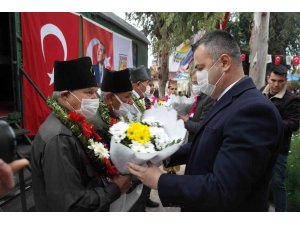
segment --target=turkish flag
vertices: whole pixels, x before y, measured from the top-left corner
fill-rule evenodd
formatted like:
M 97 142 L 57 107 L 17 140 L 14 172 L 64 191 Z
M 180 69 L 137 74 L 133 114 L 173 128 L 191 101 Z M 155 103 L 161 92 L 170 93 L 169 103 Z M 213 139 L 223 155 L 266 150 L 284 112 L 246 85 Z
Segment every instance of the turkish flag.
M 274 61 L 275 65 L 280 65 L 282 61 L 282 59 L 280 55 L 275 55 L 275 60 L 274 58 L 275 63 Z
M 226 12 L 224 18 L 224 19 L 220 24 L 220 30 L 225 30 L 227 22 L 228 22 L 230 13 L 228 12 Z
M 299 56 L 294 56 L 293 59 L 293 64 L 294 66 L 299 65 L 299 59 L 300 61 L 299 57 L 300 58 Z
M 241 57 L 241 60 L 242 62 L 246 60 L 246 54 L 242 53 L 240 57 Z
M 113 52 L 113 33 L 105 28 L 85 18 L 83 18 L 83 37 L 84 55 L 87 56 L 91 57 L 93 65 L 97 65 L 97 45 L 101 42 L 104 46 L 105 50 L 105 57 L 104 64 L 105 68 L 112 70 L 114 68 L 114 64 L 113 59 L 114 59 Z
M 52 95 L 54 78 L 54 60 L 71 60 L 79 57 L 79 32 L 80 18 L 78 15 L 70 13 L 21 13 L 22 39 L 23 65 L 24 70 L 30 77 L 42 93 L 47 97 Z M 24 117 L 25 127 L 31 131 L 31 135 L 35 135 L 41 123 L 43 122 L 50 112 L 50 110 L 47 105 L 34 89 L 25 77 L 23 82 L 24 98 Z

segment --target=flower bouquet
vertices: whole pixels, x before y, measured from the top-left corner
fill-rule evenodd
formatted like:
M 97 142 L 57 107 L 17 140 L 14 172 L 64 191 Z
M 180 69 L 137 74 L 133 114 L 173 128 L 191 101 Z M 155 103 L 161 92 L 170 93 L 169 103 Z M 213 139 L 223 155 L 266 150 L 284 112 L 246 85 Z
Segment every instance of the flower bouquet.
M 179 115 L 184 115 L 188 114 L 188 113 L 192 106 L 194 102 L 194 98 L 188 98 L 185 96 L 177 96 L 174 95 L 170 96 L 170 105 L 176 110 Z
M 119 171 L 120 173 L 127 174 L 128 172 L 126 165 L 128 161 L 142 165 L 149 161 L 157 165 L 163 160 L 167 158 L 177 151 L 182 144 L 184 143 L 186 134 L 186 129 L 184 128 L 184 124 L 182 120 L 177 120 L 177 114 L 175 110 L 160 106 L 162 107 L 153 108 L 145 111 L 141 122 L 136 122 L 126 123 L 121 121 L 112 126 L 109 131 L 112 136 L 111 142 L 110 153 L 112 161 Z
M 112 135 L 110 147 L 110 155 L 112 161 L 119 171 L 120 173 L 127 174 L 129 173 L 125 164 L 129 161 L 142 165 L 149 161 L 158 165 L 163 160 L 170 156 L 179 149 L 180 145 L 184 142 L 186 134 L 183 121 L 181 120 L 177 120 L 177 114 L 175 110 L 166 108 L 165 106 L 159 106 L 156 108 L 152 108 L 144 112 L 141 122 L 136 122 L 126 123 L 121 121 L 113 125 L 109 130 L 110 134 Z M 143 186 L 141 183 L 131 192 L 127 194 L 124 194 L 117 200 L 110 205 L 110 211 L 128 211 L 138 199 L 142 192 Z

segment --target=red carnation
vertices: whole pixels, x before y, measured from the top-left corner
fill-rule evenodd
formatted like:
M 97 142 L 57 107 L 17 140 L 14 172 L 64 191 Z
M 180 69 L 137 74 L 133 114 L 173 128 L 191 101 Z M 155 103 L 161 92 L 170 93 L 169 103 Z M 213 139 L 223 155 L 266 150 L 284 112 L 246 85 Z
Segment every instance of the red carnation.
M 103 157 L 103 161 L 107 169 L 107 172 L 108 174 L 111 179 L 115 176 L 116 176 L 118 172 L 117 168 L 113 165 L 111 163 L 109 159 L 105 157 L 104 159 Z
M 109 126 L 110 124 L 111 126 L 117 123 L 119 121 L 115 118 L 110 118 L 109 122 Z
M 70 111 L 68 116 L 68 120 L 73 121 L 80 124 L 84 122 L 85 120 L 85 119 L 81 114 L 77 113 L 74 111 Z
M 83 123 L 81 124 L 82 128 L 82 132 L 84 136 L 88 139 L 90 139 L 90 138 L 93 134 L 93 132 L 91 128 L 92 128 L 91 125 L 91 124 L 84 122 L 86 123 Z
M 102 139 L 100 135 L 99 135 L 93 130 L 92 129 L 93 134 L 93 138 L 94 137 L 96 141 L 100 141 Z

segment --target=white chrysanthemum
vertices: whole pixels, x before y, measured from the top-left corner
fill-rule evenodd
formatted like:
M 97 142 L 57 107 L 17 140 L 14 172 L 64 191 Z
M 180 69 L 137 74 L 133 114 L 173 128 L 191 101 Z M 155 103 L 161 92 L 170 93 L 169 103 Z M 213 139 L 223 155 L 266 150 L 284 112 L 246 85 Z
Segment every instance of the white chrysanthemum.
M 132 141 L 132 145 L 131 143 L 129 146 L 134 152 L 145 153 L 151 153 L 155 152 L 155 150 L 154 146 L 151 142 L 147 142 L 143 144 L 140 143 L 135 141 Z
M 109 154 L 108 150 L 107 150 L 101 142 L 95 142 L 91 139 L 89 139 L 89 144 L 91 144 L 87 147 L 95 152 L 95 155 L 101 158 L 105 158 L 104 157 L 108 158 L 110 157 Z
M 156 146 L 158 150 L 163 150 L 167 144 L 169 144 L 171 141 L 169 137 L 166 133 L 164 129 L 159 127 L 151 127 L 150 129 L 151 137 L 155 139 L 154 140 Z
M 142 120 L 142 122 L 152 127 L 160 127 L 164 125 L 162 123 L 158 121 L 153 118 L 146 118 Z
M 121 142 L 126 136 L 126 132 L 129 126 L 130 125 L 124 122 L 121 121 L 115 124 L 111 127 L 109 129 L 109 133 L 111 133 L 112 134 L 114 138 L 117 143 Z

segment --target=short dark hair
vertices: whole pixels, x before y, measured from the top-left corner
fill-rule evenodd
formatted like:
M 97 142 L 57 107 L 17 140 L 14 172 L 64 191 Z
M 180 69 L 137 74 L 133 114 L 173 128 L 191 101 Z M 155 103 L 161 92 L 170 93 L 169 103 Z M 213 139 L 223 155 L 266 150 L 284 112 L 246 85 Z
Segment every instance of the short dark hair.
M 225 54 L 227 54 L 234 59 L 235 62 L 240 63 L 241 63 L 241 60 L 240 55 L 241 55 L 239 46 L 237 42 L 232 35 L 224 31 L 218 30 L 215 31 L 206 33 L 200 40 L 195 43 L 192 47 L 193 52 L 195 52 L 198 47 L 203 44 L 208 50 L 214 62 L 215 61 L 221 56 L 221 54 L 227 53 Z
M 280 75 L 286 77 L 287 75 L 287 68 L 283 65 L 273 65 L 271 68 L 271 72 L 272 72 L 277 75 Z

